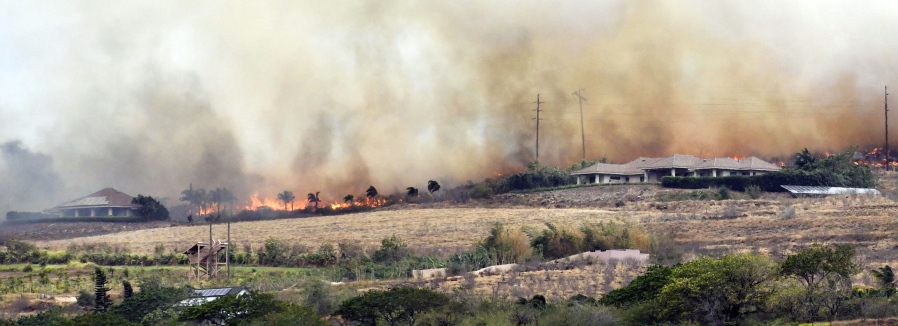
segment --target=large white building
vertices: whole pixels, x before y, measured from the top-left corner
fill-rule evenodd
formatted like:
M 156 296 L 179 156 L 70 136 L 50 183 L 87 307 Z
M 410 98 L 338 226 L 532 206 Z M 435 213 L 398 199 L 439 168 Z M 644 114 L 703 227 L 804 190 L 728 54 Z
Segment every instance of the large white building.
M 735 175 L 753 176 L 773 171 L 778 171 L 782 168 L 755 157 L 749 157 L 744 159 L 724 158 L 713 158 L 705 159 L 689 155 L 674 154 L 668 157 L 658 158 L 639 158 L 623 164 L 598 163 L 573 172 L 578 184 L 605 183 L 619 183 L 658 182 L 663 176 L 680 176 L 715 177 Z
M 134 216 L 136 211 L 140 205 L 132 204 L 133 197 L 112 188 L 106 188 L 97 192 L 62 204 L 53 208 L 46 210 L 45 213 L 66 217 L 93 216 Z

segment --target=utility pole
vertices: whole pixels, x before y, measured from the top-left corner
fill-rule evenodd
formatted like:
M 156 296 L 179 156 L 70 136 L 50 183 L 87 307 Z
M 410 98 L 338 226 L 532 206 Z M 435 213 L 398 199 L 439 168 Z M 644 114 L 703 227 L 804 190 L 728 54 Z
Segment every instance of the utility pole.
M 884 100 L 885 116 L 885 146 L 884 151 L 886 155 L 885 165 L 887 171 L 891 170 L 889 165 L 890 161 L 889 141 L 888 132 L 888 97 L 887 86 L 885 86 L 885 96 Z
M 571 94 L 577 96 L 579 100 L 580 113 L 581 119 L 581 128 L 582 148 L 582 152 L 583 156 L 582 161 L 585 162 L 585 140 L 584 121 L 583 117 L 582 102 L 587 101 L 581 94 L 581 92 L 585 89 L 581 89 Z
M 536 161 L 536 166 L 538 169 L 539 163 L 539 128 L 540 114 L 541 110 L 539 105 L 546 102 L 541 102 L 539 98 L 539 93 L 537 96 L 537 100 L 538 101 L 534 102 L 537 106 L 535 110 L 537 115 L 535 119 L 536 121 L 536 158 L 535 163 Z
M 227 277 L 229 280 L 231 275 L 230 272 L 230 263 L 229 259 L 230 253 L 230 241 L 231 243 L 230 236 L 230 222 L 227 222 L 227 240 L 226 259 Z
M 211 216 L 210 214 L 209 221 L 210 222 L 209 229 L 209 239 L 208 254 L 206 267 L 207 277 L 210 281 L 212 278 L 212 258 L 211 260 L 212 254 L 212 221 Z

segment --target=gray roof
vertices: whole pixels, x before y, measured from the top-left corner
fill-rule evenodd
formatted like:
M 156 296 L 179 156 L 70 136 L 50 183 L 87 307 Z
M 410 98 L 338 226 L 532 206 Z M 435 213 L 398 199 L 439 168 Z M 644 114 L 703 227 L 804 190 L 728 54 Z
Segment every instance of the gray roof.
M 713 169 L 739 170 L 762 171 L 777 171 L 782 168 L 753 156 L 740 160 L 726 157 L 722 158 L 714 158 L 704 159 L 690 155 L 675 154 L 670 156 L 661 158 L 638 158 L 632 161 L 622 164 L 618 164 L 598 163 L 588 167 L 572 172 L 572 175 L 591 174 L 604 174 L 633 175 L 642 174 L 644 170 L 659 169 L 684 168 L 690 170 Z
M 782 185 L 783 188 L 794 194 L 804 194 L 827 195 L 857 194 L 881 195 L 881 192 L 875 189 L 869 188 L 854 188 L 836 187 L 814 186 L 806 186 Z
M 243 287 L 225 287 L 223 288 L 197 289 L 194 290 L 194 295 L 201 297 L 208 297 L 212 296 L 217 297 L 233 294 L 235 295 L 240 293 L 248 288 Z
M 602 173 L 628 175 L 639 175 L 643 174 L 643 168 L 652 164 L 661 159 L 657 158 L 643 158 L 641 157 L 626 163 L 622 164 L 597 163 L 588 167 L 572 172 L 573 175 L 582 174 Z
M 702 163 L 702 159 L 691 155 L 674 154 L 674 155 L 659 159 L 651 164 L 644 167 L 645 169 L 666 168 L 692 168 L 699 167 Z
M 138 205 L 131 204 L 133 197 L 117 190 L 112 188 L 106 188 L 92 194 L 67 202 L 53 208 L 54 209 L 80 208 L 89 207 L 133 207 Z

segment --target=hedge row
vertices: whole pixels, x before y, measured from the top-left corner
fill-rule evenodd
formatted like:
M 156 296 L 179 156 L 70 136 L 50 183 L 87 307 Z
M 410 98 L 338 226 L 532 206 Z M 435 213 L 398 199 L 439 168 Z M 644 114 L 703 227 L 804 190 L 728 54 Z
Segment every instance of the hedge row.
M 11 220 L 9 219 L 1 225 L 12 225 L 34 223 L 55 223 L 78 222 L 110 222 L 133 223 L 146 222 L 145 218 L 137 216 L 101 216 L 65 217 L 54 217 L 29 219 L 15 219 Z
M 822 186 L 843 186 L 847 187 L 858 186 L 862 187 L 865 185 L 857 185 L 844 182 L 843 178 L 831 173 L 815 171 L 811 172 L 798 170 L 784 170 L 753 176 L 698 177 L 676 177 L 666 176 L 661 179 L 662 186 L 669 188 L 696 189 L 723 187 L 738 191 L 744 191 L 747 186 L 755 185 L 767 192 L 785 192 L 781 185 Z

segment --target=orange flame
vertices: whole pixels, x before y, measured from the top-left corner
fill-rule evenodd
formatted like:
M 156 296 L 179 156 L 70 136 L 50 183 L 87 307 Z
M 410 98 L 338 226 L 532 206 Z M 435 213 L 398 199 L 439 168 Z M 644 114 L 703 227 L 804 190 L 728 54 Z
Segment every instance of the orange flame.
M 265 207 L 269 208 L 273 210 L 283 210 L 285 205 L 281 202 L 267 198 L 263 199 L 259 199 L 259 195 L 260 194 L 256 193 L 251 196 L 251 203 L 243 208 L 246 210 L 257 210 L 258 208 Z M 305 205 L 300 204 L 298 209 L 303 209 Z M 287 208 L 290 209 L 290 204 L 287 202 Z M 293 204 L 296 204 L 295 200 Z M 293 207 L 296 209 L 296 206 Z

